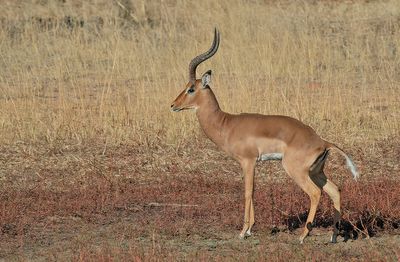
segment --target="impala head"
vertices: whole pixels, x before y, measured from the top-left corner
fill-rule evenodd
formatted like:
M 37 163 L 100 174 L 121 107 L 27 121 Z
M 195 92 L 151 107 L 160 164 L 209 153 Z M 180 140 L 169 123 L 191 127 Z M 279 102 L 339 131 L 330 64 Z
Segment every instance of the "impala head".
M 205 61 L 213 56 L 218 50 L 220 37 L 219 36 L 219 32 L 215 29 L 214 39 L 211 47 L 208 51 L 193 58 L 189 65 L 189 81 L 184 89 L 178 96 L 171 105 L 171 110 L 176 112 L 187 109 L 196 109 L 199 105 L 200 101 L 204 95 L 204 92 L 208 87 L 211 81 L 211 69 L 204 73 L 201 79 L 196 79 L 196 69 L 199 64 Z

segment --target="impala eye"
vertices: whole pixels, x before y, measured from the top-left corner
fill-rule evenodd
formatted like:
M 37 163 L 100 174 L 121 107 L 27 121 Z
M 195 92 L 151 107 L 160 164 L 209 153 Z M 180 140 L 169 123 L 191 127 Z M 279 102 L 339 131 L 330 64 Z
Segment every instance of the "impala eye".
M 191 88 L 189 89 L 188 89 L 187 93 L 190 94 L 194 93 L 196 91 L 192 88 Z

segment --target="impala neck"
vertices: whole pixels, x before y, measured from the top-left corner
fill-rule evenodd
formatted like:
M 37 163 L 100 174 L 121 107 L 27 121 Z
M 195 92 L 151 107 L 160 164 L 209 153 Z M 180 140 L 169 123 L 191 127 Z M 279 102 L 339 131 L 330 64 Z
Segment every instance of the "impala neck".
M 203 98 L 197 109 L 196 114 L 198 118 L 200 125 L 207 136 L 210 139 L 216 144 L 221 147 L 223 146 L 224 142 L 224 129 L 226 122 L 227 114 L 220 109 L 218 102 L 213 92 L 210 88 L 206 88 Z

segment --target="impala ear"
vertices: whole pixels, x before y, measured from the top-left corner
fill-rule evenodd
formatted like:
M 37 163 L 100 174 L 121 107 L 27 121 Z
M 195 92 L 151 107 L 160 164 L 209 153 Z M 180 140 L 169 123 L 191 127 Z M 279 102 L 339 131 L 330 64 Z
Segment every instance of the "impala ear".
M 201 79 L 203 88 L 207 87 L 210 84 L 211 80 L 211 70 L 208 70 L 208 71 L 204 73 Z

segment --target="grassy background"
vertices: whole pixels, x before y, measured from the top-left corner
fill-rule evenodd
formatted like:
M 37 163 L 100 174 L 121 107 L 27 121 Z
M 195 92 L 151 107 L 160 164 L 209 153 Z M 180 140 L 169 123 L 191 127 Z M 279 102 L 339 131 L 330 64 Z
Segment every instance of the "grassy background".
M 229 112 L 257 112 L 267 114 L 284 114 L 298 118 L 315 128 L 323 137 L 345 144 L 370 143 L 377 139 L 399 135 L 400 25 L 400 3 L 396 1 L 353 1 L 344 3 L 332 1 L 217 1 L 192 2 L 175 0 L 146 1 L 144 5 L 127 1 L 5 1 L 0 12 L 0 142 L 9 144 L 18 141 L 63 141 L 80 142 L 90 139 L 99 139 L 108 143 L 162 141 L 168 144 L 175 144 L 200 130 L 193 113 L 172 114 L 168 107 L 187 82 L 187 67 L 191 58 L 207 49 L 211 43 L 213 26 L 218 27 L 222 37 L 220 49 L 215 57 L 198 68 L 199 76 L 210 67 L 214 71 L 213 88 L 223 109 Z

